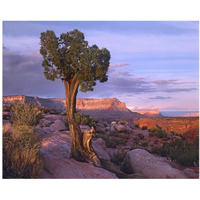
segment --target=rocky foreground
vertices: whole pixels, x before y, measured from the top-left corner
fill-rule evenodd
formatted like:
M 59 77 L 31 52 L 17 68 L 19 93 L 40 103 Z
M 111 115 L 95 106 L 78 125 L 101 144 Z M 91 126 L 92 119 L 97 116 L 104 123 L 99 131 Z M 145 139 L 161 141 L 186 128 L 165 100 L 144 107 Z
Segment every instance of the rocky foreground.
M 107 124 L 99 122 L 96 127 L 97 135 L 106 135 L 114 138 L 113 140 L 120 136 L 126 137 L 127 139 L 125 143 L 119 143 L 115 146 L 111 147 L 107 147 L 106 142 L 100 138 L 101 137 L 93 139 L 92 143 L 95 151 L 102 160 L 107 163 L 107 167 L 102 168 L 98 168 L 89 163 L 78 162 L 73 159 L 70 159 L 70 153 L 71 143 L 69 131 L 65 124 L 64 119 L 65 117 L 61 115 L 55 115 L 45 114 L 44 117 L 36 127 L 36 133 L 42 138 L 42 145 L 41 152 L 45 162 L 40 178 L 107 178 L 111 179 L 116 178 L 198 178 L 198 173 L 197 168 L 186 167 L 182 168 L 179 167 L 169 159 L 150 153 L 146 150 L 141 148 L 133 148 L 133 141 L 142 135 L 142 139 L 138 143 L 139 146 L 143 145 L 145 141 L 148 141 L 148 147 L 151 148 L 156 146 L 160 146 L 163 142 L 160 138 L 155 145 L 156 138 L 149 137 L 148 131 L 137 128 L 130 127 L 126 124 L 118 124 L 115 122 Z M 115 165 L 116 155 L 120 155 L 123 151 L 126 155 L 122 162 Z M 79 125 L 82 131 L 91 129 L 86 125 Z M 178 136 L 170 136 L 172 141 Z M 9 123 L 8 121 L 4 121 L 4 123 Z

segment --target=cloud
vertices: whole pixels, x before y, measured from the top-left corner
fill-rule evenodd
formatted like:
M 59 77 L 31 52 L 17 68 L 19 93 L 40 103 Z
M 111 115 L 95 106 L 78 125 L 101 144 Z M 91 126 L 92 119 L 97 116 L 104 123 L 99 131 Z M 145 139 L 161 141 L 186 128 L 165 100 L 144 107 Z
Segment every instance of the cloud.
M 48 97 L 59 97 L 64 96 L 64 88 L 60 80 L 54 81 L 48 81 L 44 76 L 43 72 L 43 68 L 41 64 L 42 60 L 42 57 L 36 53 L 28 54 L 20 54 L 16 52 L 12 52 L 4 48 L 3 55 L 3 96 L 12 95 L 17 95 L 21 94 L 33 96 Z
M 150 97 L 149 99 L 158 99 L 162 100 L 166 99 L 170 99 L 171 97 L 158 96 L 154 97 Z
M 164 86 L 172 84 L 173 85 L 178 85 L 192 83 L 190 84 L 194 83 L 198 83 L 194 81 L 180 81 L 177 79 L 170 79 L 168 80 L 158 80 L 150 81 L 153 83 L 157 85 Z
M 39 45 L 39 41 L 40 43 L 39 35 L 38 37 L 30 36 L 20 36 L 16 37 L 12 36 L 3 35 L 3 44 L 7 49 L 11 49 L 13 51 L 20 53 L 24 53 L 29 54 L 33 52 L 34 51 L 39 51 L 40 46 Z
M 162 91 L 170 93 L 183 92 L 188 92 L 195 91 L 198 89 L 196 88 L 168 88 L 170 89 L 165 89 Z
M 122 62 L 122 63 L 117 62 L 114 64 L 109 66 L 109 68 L 113 68 L 126 66 L 130 65 L 130 64 L 126 62 Z

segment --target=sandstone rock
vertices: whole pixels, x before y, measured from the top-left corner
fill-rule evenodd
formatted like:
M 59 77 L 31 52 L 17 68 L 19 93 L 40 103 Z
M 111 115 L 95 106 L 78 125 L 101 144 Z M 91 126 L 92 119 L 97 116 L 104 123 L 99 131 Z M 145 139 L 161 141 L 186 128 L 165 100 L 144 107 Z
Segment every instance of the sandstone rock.
M 69 131 L 52 131 L 50 127 L 44 127 L 37 130 L 39 135 L 43 137 L 42 142 L 42 146 L 40 151 L 44 159 L 44 167 L 41 173 L 40 178 L 117 178 L 116 175 L 101 168 L 94 167 L 92 164 L 88 163 L 78 162 L 70 158 L 71 146 L 71 141 Z M 97 148 L 99 148 L 102 154 L 105 148 L 105 145 L 100 139 L 97 143 Z
M 79 125 L 80 128 L 82 132 L 87 131 L 85 130 L 90 130 L 91 128 L 87 125 Z
M 105 133 L 106 132 L 106 128 L 103 123 L 97 123 L 96 126 L 96 132 L 101 133 Z
M 108 171 L 101 168 L 94 167 L 93 165 L 88 163 L 78 162 L 73 159 L 59 159 L 55 158 L 53 159 L 46 157 L 45 162 L 45 166 L 41 174 L 40 178 L 63 178 L 82 179 L 84 178 L 89 179 L 117 179 L 116 175 Z
M 60 115 L 46 114 L 44 116 L 45 121 L 46 120 L 54 121 L 59 120 L 64 120 L 62 119 L 67 118 L 65 117 Z
M 120 132 L 122 132 L 126 131 L 126 126 L 125 125 L 117 124 L 116 123 L 115 128 L 116 130 Z
M 116 125 L 116 123 L 117 122 L 113 121 L 111 122 L 111 126 Z
M 124 118 L 130 117 L 128 118 L 133 119 L 133 117 L 137 117 L 141 116 L 141 115 L 137 113 L 133 113 L 126 107 L 125 103 L 119 101 L 118 99 L 114 98 L 106 98 L 104 99 L 77 99 L 76 104 L 77 111 L 78 110 L 80 110 L 80 113 L 89 115 L 95 118 L 96 119 L 106 120 L 110 122 L 115 119 L 118 118 Z M 3 97 L 3 104 L 5 105 L 9 105 L 15 101 L 15 100 L 19 100 L 22 103 L 26 102 L 32 104 L 33 104 L 39 107 L 43 107 L 47 108 L 51 110 L 54 109 L 59 112 L 62 112 L 66 110 L 66 104 L 65 99 L 57 98 L 48 98 L 46 99 L 42 98 L 19 95 L 17 96 L 9 96 Z
M 107 132 L 111 131 L 111 127 L 109 126 L 108 125 L 105 129 L 106 133 Z
M 65 130 L 66 128 L 65 124 L 63 120 L 58 120 L 60 119 L 57 120 L 52 124 L 50 126 L 51 129 L 59 131 L 61 130 Z
M 107 148 L 106 145 L 105 141 L 100 138 L 96 139 L 98 140 L 93 140 L 92 143 L 92 145 L 95 151 L 99 157 L 100 158 L 107 160 L 110 160 L 110 158 L 107 152 L 106 151 Z
M 41 120 L 40 124 L 42 128 L 43 127 L 50 126 L 53 122 L 49 120 L 44 120 L 46 119 L 42 120 Z
M 166 162 L 153 155 L 142 149 L 136 149 L 127 153 L 127 155 L 124 160 L 121 167 L 121 170 L 128 173 L 138 173 L 144 175 L 144 177 L 149 178 L 158 178 L 186 178 L 186 177 L 183 172 L 179 170 L 174 168 Z
M 114 155 L 120 152 L 120 150 L 116 148 L 107 148 L 106 151 L 108 154 L 110 159 L 114 159 Z
M 196 172 L 195 174 L 195 171 L 189 168 L 185 168 L 183 171 L 184 174 L 189 178 L 199 178 L 199 176 Z

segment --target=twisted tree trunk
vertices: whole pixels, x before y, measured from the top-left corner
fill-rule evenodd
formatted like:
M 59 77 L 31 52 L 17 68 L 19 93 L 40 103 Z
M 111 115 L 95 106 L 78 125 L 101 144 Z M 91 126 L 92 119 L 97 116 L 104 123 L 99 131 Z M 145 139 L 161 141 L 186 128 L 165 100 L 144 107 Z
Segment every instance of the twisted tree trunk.
M 71 157 L 72 157 L 76 160 L 81 161 L 85 161 L 91 163 L 92 163 L 96 166 L 101 166 L 100 161 L 98 157 L 94 151 L 92 147 L 90 151 L 87 150 L 89 149 L 84 148 L 83 143 L 83 135 L 79 126 L 76 122 L 75 119 L 74 114 L 76 111 L 76 97 L 78 92 L 79 82 L 76 78 L 75 76 L 74 78 L 69 81 L 64 81 L 65 90 L 66 100 L 67 118 L 69 125 L 70 134 L 71 138 Z

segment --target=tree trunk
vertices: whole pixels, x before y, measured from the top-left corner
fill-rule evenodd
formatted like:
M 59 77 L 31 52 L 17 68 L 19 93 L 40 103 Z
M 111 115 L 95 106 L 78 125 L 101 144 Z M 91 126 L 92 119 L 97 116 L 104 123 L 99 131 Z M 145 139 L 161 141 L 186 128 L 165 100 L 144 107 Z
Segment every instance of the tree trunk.
M 64 81 L 65 89 L 66 100 L 67 118 L 69 125 L 70 134 L 71 138 L 71 157 L 72 157 L 76 160 L 81 161 L 85 161 L 91 163 L 92 163 L 96 166 L 101 166 L 99 158 L 93 150 L 93 148 L 92 147 L 92 151 L 88 151 L 87 149 L 83 147 L 83 135 L 79 126 L 76 122 L 75 119 L 74 114 L 76 111 L 76 98 L 78 91 L 79 82 L 75 77 L 69 81 Z

